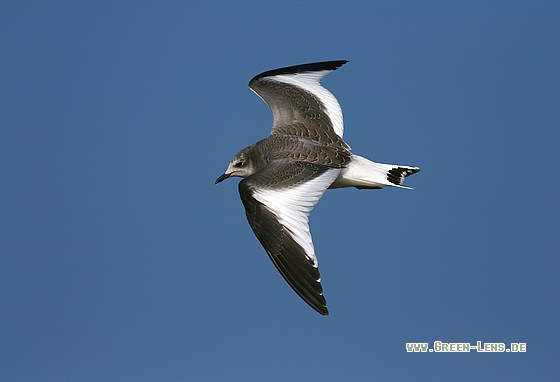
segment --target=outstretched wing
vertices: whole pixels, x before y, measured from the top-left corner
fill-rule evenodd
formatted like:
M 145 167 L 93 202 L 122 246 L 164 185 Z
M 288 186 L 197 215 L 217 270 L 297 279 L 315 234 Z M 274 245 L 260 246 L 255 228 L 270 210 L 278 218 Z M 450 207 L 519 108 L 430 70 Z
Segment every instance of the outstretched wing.
M 320 81 L 324 76 L 340 67 L 348 61 L 338 60 L 293 66 L 264 72 L 254 77 L 249 83 L 249 87 L 269 105 L 273 115 L 272 134 L 280 134 L 304 136 L 324 145 L 338 146 L 343 149 L 350 149 L 342 139 L 344 128 L 341 108 L 336 98 L 325 88 L 321 86 Z
M 239 182 L 239 192 L 245 208 L 248 221 L 255 234 L 279 272 L 298 295 L 320 314 L 329 315 L 323 295 L 318 264 L 308 224 L 308 216 L 325 191 L 339 175 L 341 169 L 304 162 L 280 160 L 272 160 L 267 167 Z

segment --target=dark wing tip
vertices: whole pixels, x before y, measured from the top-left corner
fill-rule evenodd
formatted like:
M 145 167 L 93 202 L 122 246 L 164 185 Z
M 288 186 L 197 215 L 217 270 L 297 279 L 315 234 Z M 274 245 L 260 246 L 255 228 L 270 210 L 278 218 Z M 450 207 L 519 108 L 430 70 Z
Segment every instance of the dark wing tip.
M 249 83 L 265 77 L 280 75 L 285 74 L 291 74 L 317 71 L 328 70 L 333 71 L 348 62 L 348 60 L 334 60 L 332 61 L 327 61 L 311 63 L 296 65 L 272 70 L 266 71 L 255 76 Z
M 329 316 L 329 312 L 326 306 L 321 306 L 323 307 L 314 307 L 315 310 L 319 313 L 324 316 Z

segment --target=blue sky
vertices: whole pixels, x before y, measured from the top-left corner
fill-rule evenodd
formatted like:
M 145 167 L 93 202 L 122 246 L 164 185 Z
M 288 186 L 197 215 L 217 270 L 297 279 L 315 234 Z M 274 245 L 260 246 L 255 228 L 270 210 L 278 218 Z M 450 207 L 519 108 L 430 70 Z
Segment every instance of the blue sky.
M 1 2 L 0 9 L 0 377 L 1 381 L 375 380 L 551 380 L 558 376 L 559 349 L 560 182 L 556 173 L 560 162 L 560 4 L 556 2 L 86 2 Z M 322 81 L 341 103 L 345 120 L 345 138 L 354 152 L 379 162 L 415 165 L 423 170 L 406 181 L 414 190 L 328 190 L 309 218 L 331 316 L 321 317 L 297 297 L 274 268 L 247 223 L 234 179 L 213 185 L 236 151 L 270 134 L 271 115 L 267 106 L 246 87 L 249 79 L 263 71 L 293 64 L 346 58 L 351 61 Z M 525 343 L 527 353 L 406 353 L 406 342 Z

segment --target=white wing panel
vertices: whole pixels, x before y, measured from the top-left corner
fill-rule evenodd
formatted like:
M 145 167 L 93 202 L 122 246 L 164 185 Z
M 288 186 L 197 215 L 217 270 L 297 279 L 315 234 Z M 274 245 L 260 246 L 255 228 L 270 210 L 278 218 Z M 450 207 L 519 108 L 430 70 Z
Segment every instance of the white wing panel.
M 325 108 L 325 112 L 331 120 L 335 133 L 342 138 L 344 130 L 342 111 L 339 103 L 334 95 L 320 84 L 320 80 L 325 76 L 332 71 L 328 70 L 324 70 L 320 71 L 289 74 L 285 74 L 268 77 L 268 78 L 294 86 L 299 87 L 312 94 L 324 104 Z
M 340 169 L 333 168 L 328 170 L 319 176 L 296 186 L 280 190 L 264 189 L 257 189 L 253 194 L 254 198 L 265 205 L 268 209 L 274 213 L 278 219 L 280 224 L 286 228 L 296 243 L 302 247 L 309 259 L 312 259 L 316 268 L 318 264 L 313 245 L 308 223 L 308 216 L 323 194 L 339 175 Z

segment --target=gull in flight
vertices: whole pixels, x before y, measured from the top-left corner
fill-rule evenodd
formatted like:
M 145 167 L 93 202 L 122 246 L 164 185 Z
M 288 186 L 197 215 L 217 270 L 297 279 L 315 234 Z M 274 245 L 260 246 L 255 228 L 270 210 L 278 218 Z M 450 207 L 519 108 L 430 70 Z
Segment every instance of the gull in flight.
M 321 79 L 347 62 L 342 60 L 292 66 L 264 72 L 254 77 L 249 83 L 249 87 L 269 105 L 273 115 L 272 130 L 270 136 L 243 149 L 234 156 L 224 174 L 216 180 L 216 184 L 232 176 L 245 178 L 239 183 L 239 191 L 249 224 L 275 266 L 287 282 L 304 301 L 323 316 L 329 314 L 323 294 L 317 259 L 308 223 L 308 216 L 325 191 L 330 188 L 355 187 L 359 189 L 378 189 L 385 186 L 407 187 L 403 185 L 404 178 L 419 171 L 417 167 L 376 163 L 350 152 L 350 148 L 342 138 L 344 128 L 341 108 L 336 98 L 319 83 Z

